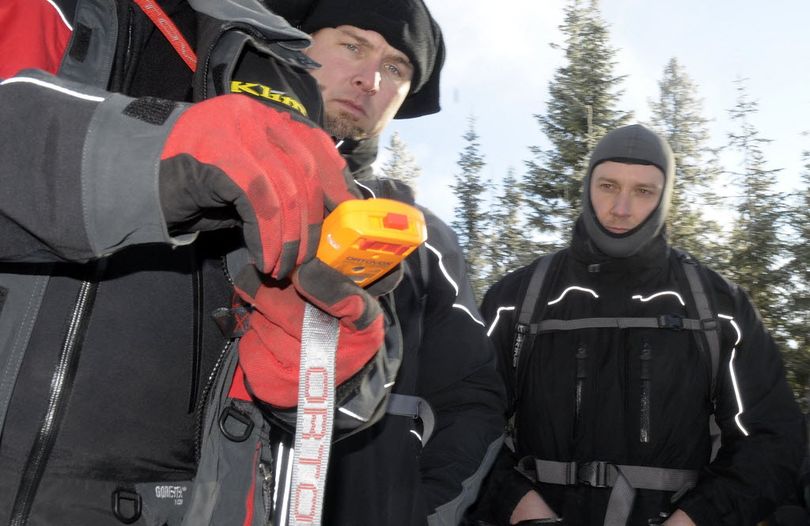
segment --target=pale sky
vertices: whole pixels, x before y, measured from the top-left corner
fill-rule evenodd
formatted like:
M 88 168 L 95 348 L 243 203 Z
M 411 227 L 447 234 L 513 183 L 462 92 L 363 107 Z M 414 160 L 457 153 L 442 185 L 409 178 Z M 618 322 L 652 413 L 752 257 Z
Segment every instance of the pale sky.
M 710 146 L 722 146 L 731 127 L 727 110 L 733 107 L 736 99 L 735 78 L 748 78 L 748 96 L 759 103 L 759 114 L 753 119 L 763 138 L 774 140 L 765 149 L 770 168 L 784 168 L 779 180 L 783 189 L 797 189 L 802 150 L 810 150 L 810 136 L 801 135 L 810 128 L 810 0 L 683 0 L 663 2 L 659 0 L 600 0 L 601 13 L 609 25 L 611 45 L 618 49 L 616 73 L 627 75 L 620 109 L 633 110 L 639 122 L 649 117 L 649 99 L 656 97 L 664 66 L 674 55 L 695 83 L 707 118 L 712 120 Z M 561 25 L 565 0 L 425 0 L 442 27 L 449 51 L 442 78 L 442 113 L 413 120 L 394 121 L 380 141 L 385 147 L 393 130 L 399 133 L 423 170 L 417 198 L 447 221 L 452 220 L 455 201 L 448 187 L 459 170 L 456 163 L 465 144 L 462 138 L 470 115 L 475 116 L 480 147 L 487 163 L 482 176 L 497 181 L 512 167 L 518 179 L 525 173 L 524 162 L 532 158 L 528 146 L 543 144 L 543 137 L 532 114 L 544 112 L 548 95 L 548 84 L 561 61 L 561 51 L 550 48 L 550 42 L 562 44 Z

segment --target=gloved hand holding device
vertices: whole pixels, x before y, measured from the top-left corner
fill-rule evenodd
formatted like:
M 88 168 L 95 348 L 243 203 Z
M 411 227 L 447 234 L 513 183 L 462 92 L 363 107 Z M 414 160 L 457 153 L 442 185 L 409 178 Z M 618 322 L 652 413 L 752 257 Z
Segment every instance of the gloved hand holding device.
M 341 321 L 336 361 L 336 384 L 340 384 L 361 369 L 383 344 L 384 332 L 382 312 L 375 296 L 392 290 L 400 278 L 398 270 L 382 280 L 370 291 L 363 290 L 349 278 L 314 258 L 324 217 L 342 201 L 358 197 L 349 189 L 355 186 L 329 135 L 305 121 L 240 95 L 223 95 L 191 106 L 181 115 L 171 131 L 162 152 L 159 178 L 161 205 L 171 234 L 242 226 L 245 242 L 259 272 L 274 279 L 268 279 L 249 267 L 236 278 L 236 289 L 241 298 L 253 306 L 248 328 L 240 343 L 240 364 L 252 394 L 272 405 L 283 408 L 296 406 L 301 332 L 305 302 L 310 302 Z M 285 279 L 296 268 L 292 281 Z
M 179 118 L 169 135 L 161 155 L 159 180 L 161 204 L 169 230 L 172 234 L 216 229 L 241 225 L 246 245 L 260 271 L 277 279 L 287 277 L 295 267 L 314 256 L 320 234 L 320 226 L 326 213 L 344 200 L 358 197 L 349 190 L 353 183 L 344 162 L 326 133 L 304 120 L 240 95 L 223 95 L 191 106 Z
M 326 219 L 317 258 L 305 262 L 292 274 L 292 283 L 275 281 L 263 282 L 256 272 L 243 272 L 237 280 L 237 289 L 242 299 L 253 305 L 254 311 L 250 319 L 251 327 L 240 344 L 240 363 L 247 374 L 250 389 L 263 400 L 279 407 L 295 406 L 299 378 L 298 372 L 305 304 L 310 303 L 339 320 L 339 333 L 336 357 L 335 384 L 340 385 L 361 369 L 382 345 L 384 334 L 383 313 L 375 298 L 393 290 L 401 279 L 402 271 L 398 263 L 426 239 L 425 219 L 419 210 L 399 202 L 382 199 L 345 201 Z M 366 289 L 360 288 L 356 283 L 366 283 Z

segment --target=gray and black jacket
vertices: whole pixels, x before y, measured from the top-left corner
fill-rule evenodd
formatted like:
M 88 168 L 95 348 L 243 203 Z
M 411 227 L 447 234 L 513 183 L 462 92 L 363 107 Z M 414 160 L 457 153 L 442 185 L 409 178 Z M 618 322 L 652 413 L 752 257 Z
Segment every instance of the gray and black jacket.
M 320 120 L 321 103 L 315 82 L 302 66 L 308 61 L 300 51 L 309 38 L 254 2 L 192 0 L 161 2 L 162 7 L 198 52 L 198 71 L 194 75 L 139 7 L 128 1 L 22 2 L 26 9 L 39 4 L 51 20 L 28 19 L 16 35 L 6 31 L 1 38 L 19 38 L 26 44 L 57 45 L 48 29 L 60 24 L 70 29 L 58 75 L 26 68 L 0 84 L 0 147 L 4 161 L 0 165 L 0 435 L 0 524 L 110 524 L 132 520 L 144 525 L 178 519 L 190 493 L 200 447 L 202 414 L 219 362 L 233 350 L 231 334 L 222 331 L 211 315 L 233 305 L 230 262 L 243 253 L 240 231 L 234 229 L 172 237 L 167 231 L 158 193 L 158 165 L 164 142 L 174 122 L 191 102 L 230 91 L 229 79 L 256 80 L 240 74 L 245 57 L 264 56 L 263 76 L 274 89 L 297 94 L 310 119 Z M 151 515 L 149 501 L 168 502 L 168 516 Z M 366 393 L 370 403 L 380 403 L 385 393 Z

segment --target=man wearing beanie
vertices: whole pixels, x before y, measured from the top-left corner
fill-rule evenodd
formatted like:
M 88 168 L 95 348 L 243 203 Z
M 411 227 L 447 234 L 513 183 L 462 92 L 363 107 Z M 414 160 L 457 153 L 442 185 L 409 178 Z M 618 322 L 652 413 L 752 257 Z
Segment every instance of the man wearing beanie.
M 610 131 L 594 148 L 583 184 L 583 209 L 568 247 L 507 275 L 487 292 L 482 307 L 500 362 L 514 424 L 512 448 L 503 450 L 479 507 L 489 521 L 499 524 L 540 524 L 539 519 L 573 525 L 753 525 L 764 519 L 793 489 L 806 444 L 803 420 L 786 381 L 780 354 L 745 292 L 666 242 L 665 227 L 675 172 L 671 148 L 660 136 L 639 124 Z M 719 442 L 713 441 L 715 420 L 719 430 Z
M 324 520 L 326 524 L 454 524 L 473 499 L 501 441 L 504 396 L 496 379 L 495 356 L 473 301 L 460 252 L 450 230 L 428 212 L 428 247 L 365 290 L 314 257 L 323 218 L 344 200 L 376 195 L 412 201 L 412 194 L 396 183 L 375 179 L 370 172 L 378 135 L 392 117 L 414 117 L 439 111 L 439 74 L 445 53 L 440 32 L 421 0 L 282 2 L 315 37 L 293 27 L 258 0 L 6 0 L 0 11 L 0 139 L 2 192 L 0 206 L 0 524 L 51 524 L 172 526 L 284 524 L 290 508 L 287 446 L 296 420 L 304 313 L 309 302 L 339 320 L 335 355 L 334 448 Z
M 495 358 L 467 280 L 463 254 L 451 229 L 425 208 L 429 240 L 404 263 L 405 276 L 393 295 L 402 333 L 404 350 L 387 414 L 376 425 L 333 444 L 324 511 L 325 523 L 337 525 L 384 525 L 458 524 L 466 508 L 472 503 L 501 443 L 504 399 L 495 367 Z M 413 190 L 399 182 L 374 176 L 370 166 L 377 156 L 378 136 L 392 118 L 412 118 L 439 112 L 439 79 L 446 52 L 441 32 L 422 0 L 323 0 L 309 3 L 270 2 L 270 6 L 312 37 L 313 43 L 305 53 L 322 67 L 311 71 L 317 81 L 324 101 L 325 129 L 333 135 L 365 195 L 391 198 L 413 203 Z M 402 401 L 417 402 L 424 415 L 396 409 Z M 278 459 L 283 457 L 290 437 L 281 437 Z M 284 502 L 283 477 L 277 501 Z

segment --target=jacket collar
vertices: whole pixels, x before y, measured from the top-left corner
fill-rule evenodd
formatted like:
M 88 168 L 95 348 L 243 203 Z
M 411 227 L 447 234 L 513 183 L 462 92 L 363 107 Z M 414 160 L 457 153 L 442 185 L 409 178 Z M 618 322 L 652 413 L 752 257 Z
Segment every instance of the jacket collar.
M 670 250 L 664 232 L 659 233 L 634 255 L 627 257 L 612 257 L 604 254 L 587 234 L 582 218 L 580 217 L 575 224 L 570 249 L 574 259 L 584 265 L 592 272 L 598 272 L 604 274 L 639 274 L 648 270 L 662 270 L 667 267 Z

